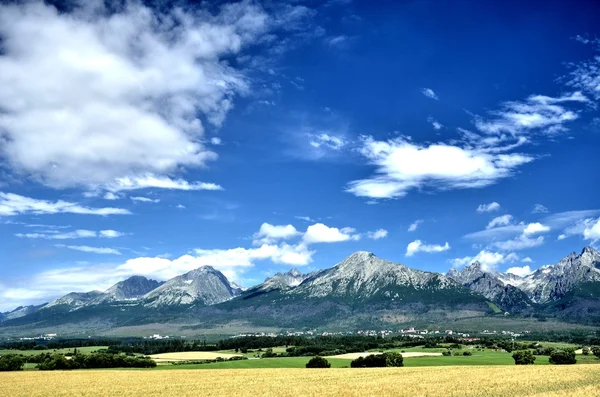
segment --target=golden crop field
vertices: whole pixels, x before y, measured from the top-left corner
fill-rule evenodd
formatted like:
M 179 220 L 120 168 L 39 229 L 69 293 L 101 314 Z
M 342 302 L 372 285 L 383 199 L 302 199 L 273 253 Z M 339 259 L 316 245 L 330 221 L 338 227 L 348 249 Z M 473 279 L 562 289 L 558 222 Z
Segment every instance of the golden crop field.
M 348 369 L 277 369 L 137 371 L 112 370 L 59 372 L 22 372 L 0 373 L 3 396 L 18 397 L 76 397 L 86 396 L 125 397 L 142 396 L 146 397 L 249 396 L 433 396 L 510 397 L 538 396 L 559 397 L 600 396 L 600 365 L 577 365 L 573 366 L 503 366 Z

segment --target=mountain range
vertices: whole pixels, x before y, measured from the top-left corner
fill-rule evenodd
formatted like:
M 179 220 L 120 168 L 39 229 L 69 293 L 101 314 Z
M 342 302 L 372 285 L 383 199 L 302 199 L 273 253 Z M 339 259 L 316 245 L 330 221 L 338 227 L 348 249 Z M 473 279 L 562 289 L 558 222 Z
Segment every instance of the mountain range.
M 164 282 L 134 276 L 118 283 L 105 291 L 73 292 L 44 305 L 20 307 L 10 312 L 0 314 L 0 334 L 13 334 L 36 330 L 60 330 L 64 333 L 78 333 L 109 334 L 115 330 L 156 329 L 159 325 L 189 332 L 211 329 L 226 333 L 228 329 L 304 329 L 318 327 L 345 329 L 357 327 L 386 327 L 417 322 L 428 324 L 449 323 L 463 319 L 514 318 L 551 318 L 557 321 L 586 324 L 600 324 L 600 253 L 591 247 L 585 247 L 580 254 L 572 253 L 553 265 L 544 266 L 524 277 L 496 271 L 476 262 L 461 269 L 452 269 L 446 274 L 423 271 L 381 259 L 369 252 L 356 252 L 332 267 L 305 275 L 296 269 L 267 278 L 263 283 L 247 289 L 229 281 L 221 272 L 210 266 L 204 266 Z

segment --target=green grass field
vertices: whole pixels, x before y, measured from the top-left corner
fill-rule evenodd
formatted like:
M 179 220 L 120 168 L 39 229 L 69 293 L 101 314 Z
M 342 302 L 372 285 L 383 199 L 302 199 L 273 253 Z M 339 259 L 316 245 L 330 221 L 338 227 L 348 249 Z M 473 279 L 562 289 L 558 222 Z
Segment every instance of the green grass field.
M 453 366 L 509 365 L 515 365 L 511 353 L 489 349 L 479 350 L 466 348 L 460 349 L 454 349 L 453 352 L 471 351 L 472 356 L 462 356 L 411 357 L 404 359 L 404 367 Z M 273 368 L 304 368 L 311 357 L 290 357 L 268 358 L 260 359 L 256 357 L 264 353 L 266 349 L 262 351 L 252 350 L 245 354 L 248 360 L 227 361 L 204 364 L 186 364 L 182 365 L 164 364 L 159 364 L 154 370 L 199 369 L 228 369 Z M 0 350 L 0 355 L 9 354 L 21 354 L 25 356 L 35 355 L 43 352 L 72 353 L 74 349 L 59 349 L 55 350 Z M 419 352 L 440 353 L 447 350 L 447 345 L 439 348 L 427 349 L 420 347 L 411 347 L 388 350 L 399 352 Z M 351 359 L 331 358 L 328 360 L 333 368 L 349 367 Z M 577 355 L 578 364 L 600 364 L 600 360 L 592 355 L 587 356 Z M 550 346 L 558 348 L 575 348 L 579 346 L 563 343 L 539 342 L 545 346 Z M 106 346 L 91 346 L 77 349 L 82 353 L 88 354 L 95 351 L 106 348 Z M 537 356 L 535 365 L 548 365 L 549 356 Z M 272 352 L 279 353 L 285 352 L 286 347 L 275 347 Z M 26 370 L 35 370 L 36 364 L 27 363 L 25 367 Z M 236 354 L 235 350 L 224 350 L 218 352 L 228 354 Z M 375 355 L 380 350 L 372 350 Z M 144 369 L 129 369 L 133 370 L 146 370 Z

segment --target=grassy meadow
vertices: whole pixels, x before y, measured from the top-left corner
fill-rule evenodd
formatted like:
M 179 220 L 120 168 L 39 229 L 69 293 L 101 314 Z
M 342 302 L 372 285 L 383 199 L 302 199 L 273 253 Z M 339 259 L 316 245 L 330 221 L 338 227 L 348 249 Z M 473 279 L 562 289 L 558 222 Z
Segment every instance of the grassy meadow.
M 600 366 L 594 365 L 559 366 L 516 366 L 502 366 L 448 367 L 441 371 L 437 368 L 386 368 L 352 369 L 347 368 L 313 369 L 280 368 L 274 369 L 237 369 L 206 371 L 181 370 L 165 371 L 130 371 L 110 370 L 37 372 L 32 371 L 0 373 L 0 378 L 4 395 L 15 397 L 75 397 L 100 396 L 121 397 L 144 396 L 148 397 L 245 396 L 424 396 L 447 395 L 457 397 L 515 397 L 519 396 L 572 397 L 600 396 Z

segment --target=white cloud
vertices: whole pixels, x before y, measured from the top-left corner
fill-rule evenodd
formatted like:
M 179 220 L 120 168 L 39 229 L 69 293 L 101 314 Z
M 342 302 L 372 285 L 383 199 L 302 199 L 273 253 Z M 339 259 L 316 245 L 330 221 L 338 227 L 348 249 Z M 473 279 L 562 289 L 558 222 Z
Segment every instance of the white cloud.
M 94 247 L 82 245 L 67 245 L 57 244 L 56 247 L 63 248 L 68 248 L 68 249 L 80 251 L 88 253 L 102 254 L 121 255 L 121 252 L 117 250 L 112 248 L 100 247 Z
M 600 100 L 600 56 L 596 55 L 591 59 L 577 63 L 570 64 L 572 70 L 569 76 L 566 77 L 566 84 L 571 87 L 587 93 L 596 100 Z M 598 49 L 600 49 L 600 41 L 597 39 L 593 40 L 583 39 L 579 40 L 580 41 L 585 44 L 591 43 Z
M 479 205 L 476 211 L 479 213 L 491 212 L 496 211 L 500 209 L 500 204 L 496 202 L 491 202 L 493 203 Z
M 146 197 L 137 196 L 133 196 L 129 198 L 135 202 L 157 203 L 161 202 L 160 201 L 160 199 L 153 199 Z
M 473 257 L 468 256 L 461 258 L 456 258 L 450 261 L 456 267 L 461 267 L 476 262 L 480 263 L 482 270 L 495 272 L 499 264 L 509 263 L 513 263 L 519 260 L 519 256 L 514 253 L 503 254 L 498 252 L 494 252 L 483 250 Z
M 529 223 L 522 232 L 526 235 L 529 235 L 539 233 L 546 232 L 550 230 L 550 227 L 549 227 L 538 222 L 534 222 L 536 223 Z
M 120 237 L 125 235 L 125 233 L 120 232 L 113 230 L 102 230 L 99 232 L 99 236 L 101 237 L 108 238 L 115 238 Z
M 439 98 L 435 92 L 430 88 L 423 88 L 422 91 L 423 95 L 424 95 L 429 98 L 436 100 L 439 100 Z
M 490 221 L 486 227 L 486 229 L 491 229 L 500 226 L 504 226 L 512 224 L 513 216 L 509 214 L 505 214 L 507 215 L 500 216 L 495 218 Z
M 424 221 L 420 219 L 419 219 L 415 221 L 409 226 L 409 227 L 407 231 L 409 232 L 413 232 L 416 231 L 420 224 L 422 224 Z
M 176 208 L 180 209 L 184 209 L 187 208 L 183 205 L 182 204 L 178 204 L 176 207 Z
M 223 144 L 221 138 L 217 137 L 212 137 L 210 141 L 212 145 L 216 145 L 215 146 Z
M 423 146 L 411 143 L 406 138 L 399 138 L 386 141 L 377 141 L 370 137 L 365 137 L 359 151 L 372 165 L 376 166 L 375 175 L 369 178 L 350 182 L 347 191 L 361 197 L 380 198 L 396 198 L 405 196 L 410 190 L 427 187 L 444 190 L 448 189 L 479 188 L 490 185 L 501 179 L 511 176 L 516 168 L 533 160 L 530 156 L 516 153 L 508 154 L 487 153 L 476 149 L 468 149 L 440 143 Z
M 544 237 L 540 236 L 536 238 L 531 238 L 524 234 L 520 236 L 511 240 L 502 241 L 494 242 L 492 245 L 497 248 L 506 251 L 510 251 L 521 250 L 536 247 L 542 245 L 544 242 Z
M 199 182 L 193 182 L 191 183 L 182 179 L 172 179 L 168 177 L 160 177 L 150 174 L 146 174 L 141 176 L 129 177 L 122 177 L 118 178 L 113 182 L 107 185 L 106 189 L 113 192 L 126 191 L 149 188 L 158 188 L 172 190 L 182 190 L 186 191 L 205 190 L 215 191 L 224 190 L 221 186 L 213 183 Z
M 437 120 L 430 116 L 427 119 L 428 122 L 432 125 L 435 130 L 440 130 L 443 126 L 442 124 L 437 121 Z
M 530 257 L 526 257 L 522 259 L 521 262 L 526 263 L 532 263 L 533 261 Z
M 39 2 L 0 6 L 0 34 L 3 50 L 0 56 L 0 129 L 2 133 L 1 157 L 14 172 L 56 188 L 74 187 L 99 188 L 112 184 L 116 179 L 150 174 L 159 179 L 177 172 L 184 167 L 201 167 L 218 156 L 203 145 L 204 122 L 220 127 L 233 104 L 234 96 L 248 92 L 249 82 L 242 72 L 234 68 L 226 59 L 241 54 L 244 48 L 259 41 L 269 28 L 281 22 L 271 20 L 261 7 L 250 2 L 223 5 L 214 16 L 204 9 L 191 13 L 179 8 L 157 12 L 136 1 L 129 2 L 114 14 L 105 10 L 101 2 L 80 2 L 73 12 L 59 12 L 52 6 Z
M 116 200 L 120 199 L 120 196 L 112 192 L 106 192 L 103 197 L 104 199 L 109 200 Z
M 524 277 L 532 273 L 530 266 L 526 265 L 527 266 L 519 267 L 511 267 L 506 270 L 507 273 L 513 274 L 520 277 Z
M 345 47 L 347 45 L 350 38 L 348 36 L 342 35 L 338 35 L 340 36 L 335 36 L 329 37 L 325 39 L 325 43 L 330 47 L 334 47 L 339 48 Z
M 308 216 L 295 216 L 296 219 L 302 220 L 306 222 L 314 222 L 314 219 L 313 219 Z
M 107 207 L 103 208 L 95 208 L 83 206 L 75 203 L 60 200 L 55 202 L 47 200 L 39 200 L 11 193 L 6 193 L 0 192 L 0 216 L 12 216 L 22 214 L 49 214 L 66 213 L 92 215 L 116 215 L 131 214 L 128 210 L 124 209 Z
M 345 228 L 339 229 L 334 227 L 330 227 L 321 223 L 317 223 L 308 227 L 303 237 L 303 241 L 308 244 L 315 243 L 324 243 L 339 242 L 351 240 L 356 240 L 360 239 L 360 235 L 352 234 L 356 231 L 352 228 Z
M 368 232 L 367 235 L 368 238 L 375 240 L 387 237 L 388 233 L 388 231 L 384 229 L 379 229 L 373 232 Z
M 490 271 L 495 270 L 498 264 L 502 264 L 508 262 L 513 262 L 517 259 L 516 255 L 512 253 L 505 255 L 501 253 L 481 250 L 478 254 L 472 257 L 468 256 L 461 258 L 457 258 L 450 260 L 454 267 L 461 267 L 478 261 L 481 265 L 483 270 Z
M 125 234 L 114 230 L 106 230 L 96 231 L 81 229 L 72 232 L 56 233 L 18 233 L 14 235 L 21 238 L 40 239 L 62 240 L 67 239 L 94 238 L 98 237 L 105 238 L 115 238 L 120 237 Z
M 583 231 L 583 237 L 588 240 L 593 240 L 594 242 L 600 240 L 600 218 L 599 218 L 595 220 L 590 220 L 587 222 L 585 227 Z
M 492 115 L 496 117 L 491 120 L 486 120 L 480 117 L 475 118 L 475 125 L 482 133 L 493 135 L 499 135 L 503 133 L 511 134 L 513 136 L 526 133 L 532 130 L 540 129 L 550 132 L 556 132 L 556 128 L 567 122 L 572 121 L 578 118 L 578 113 L 567 109 L 559 104 L 571 102 L 583 103 L 588 102 L 587 98 L 579 92 L 576 92 L 556 98 L 540 95 L 533 95 L 529 97 L 523 102 L 513 101 L 502 103 L 501 110 L 492 112 Z M 549 128 L 555 129 L 548 131 Z
M 405 256 L 412 256 L 416 253 L 421 252 L 431 253 L 438 252 L 442 252 L 450 249 L 451 248 L 447 241 L 444 245 L 439 245 L 433 244 L 429 245 L 424 243 L 420 240 L 416 240 L 408 244 Z
M 297 231 L 295 227 L 291 224 L 285 225 L 272 225 L 268 223 L 263 223 L 260 228 L 258 232 L 253 235 L 254 243 L 257 244 L 268 244 L 273 243 L 280 240 L 286 240 L 300 235 L 301 233 Z
M 535 204 L 533 209 L 532 212 L 533 213 L 548 213 L 548 208 L 541 204 Z
M 347 144 L 346 140 L 340 137 L 324 133 L 317 135 L 309 135 L 310 140 L 309 143 L 312 147 L 317 148 L 325 147 L 333 150 L 337 151 L 343 148 Z
M 557 238 L 557 240 L 560 240 L 558 241 L 566 239 L 568 236 L 565 234 L 560 234 Z

